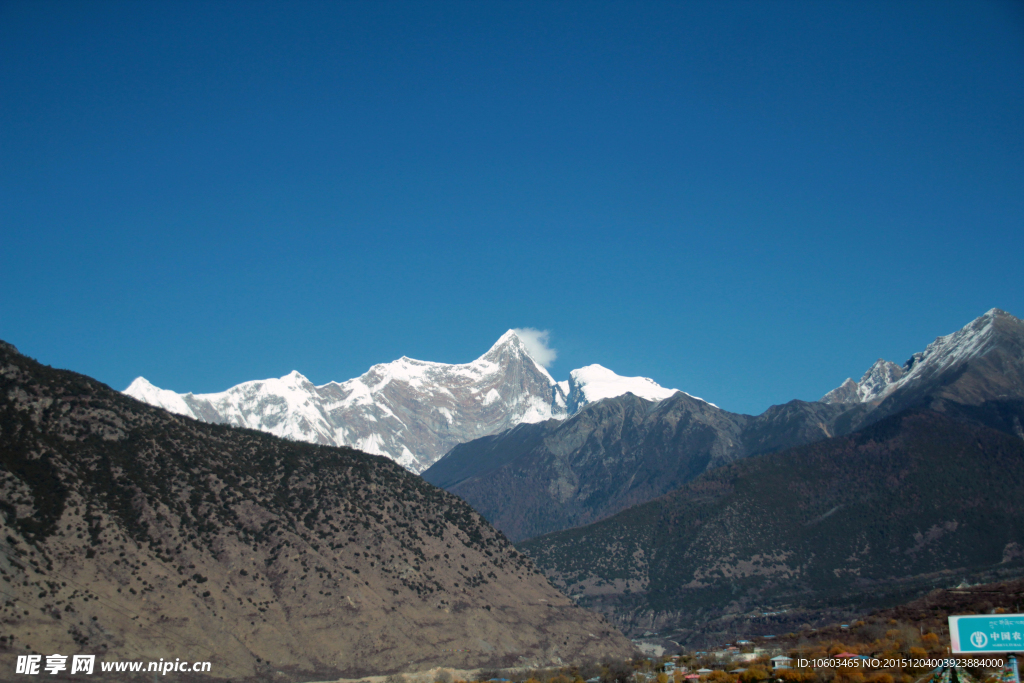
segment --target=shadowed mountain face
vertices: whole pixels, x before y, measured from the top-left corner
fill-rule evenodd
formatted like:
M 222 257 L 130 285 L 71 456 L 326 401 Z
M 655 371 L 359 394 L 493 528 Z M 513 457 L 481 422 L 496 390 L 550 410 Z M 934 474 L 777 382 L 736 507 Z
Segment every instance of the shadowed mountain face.
M 43 367 L 0 342 L 0 513 L 3 523 L 0 566 L 4 594 L 0 664 L 12 672 L 16 653 L 96 654 L 114 660 L 174 658 L 213 661 L 213 678 L 299 680 L 350 677 L 443 665 L 462 667 L 545 663 L 630 653 L 630 644 L 600 618 L 575 606 L 537 573 L 532 564 L 466 504 L 386 459 L 351 450 L 286 441 L 264 433 L 196 422 L 135 401 L 85 376 Z
M 853 412 L 849 407 L 795 401 L 772 409 L 757 417 L 730 413 L 680 392 L 656 404 L 629 394 L 589 405 L 571 419 L 520 426 L 507 432 L 458 446 L 422 475 L 428 481 L 462 497 L 514 541 L 597 521 L 621 510 L 663 495 L 706 471 L 748 456 L 831 437 L 837 417 Z
M 586 606 L 606 612 L 624 630 L 714 631 L 726 628 L 784 630 L 837 610 L 859 610 L 983 572 L 1024 572 L 1024 502 L 1019 494 L 1024 477 L 1024 441 L 1012 432 L 1024 416 L 1024 401 L 1008 401 L 972 406 L 952 405 L 955 416 L 924 409 L 911 410 L 887 418 L 850 435 L 742 461 L 708 472 L 675 492 L 592 525 L 551 534 L 519 544 L 555 583 Z
M 926 405 L 955 414 L 954 405 L 976 405 L 985 401 L 1024 397 L 1024 322 L 995 308 L 959 331 L 936 340 L 902 367 L 880 360 L 857 383 L 849 380 L 818 402 L 793 401 L 772 407 L 757 417 L 733 414 L 679 392 L 659 402 L 645 401 L 629 394 L 587 405 L 569 420 L 523 425 L 504 433 L 459 445 L 424 473 L 423 478 L 464 498 L 514 541 L 590 523 L 673 490 L 707 470 L 742 459 L 847 434 L 910 406 Z

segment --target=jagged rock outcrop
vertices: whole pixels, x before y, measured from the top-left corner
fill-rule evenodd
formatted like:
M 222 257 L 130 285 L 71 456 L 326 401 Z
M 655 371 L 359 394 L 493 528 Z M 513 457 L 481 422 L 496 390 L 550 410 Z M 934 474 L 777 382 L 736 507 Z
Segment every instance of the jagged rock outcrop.
M 875 400 L 884 394 L 887 389 L 903 376 L 904 369 L 892 362 L 879 358 L 865 373 L 859 382 L 854 382 L 850 377 L 840 386 L 824 395 L 820 402 L 827 403 L 839 403 L 846 404 L 867 403 Z

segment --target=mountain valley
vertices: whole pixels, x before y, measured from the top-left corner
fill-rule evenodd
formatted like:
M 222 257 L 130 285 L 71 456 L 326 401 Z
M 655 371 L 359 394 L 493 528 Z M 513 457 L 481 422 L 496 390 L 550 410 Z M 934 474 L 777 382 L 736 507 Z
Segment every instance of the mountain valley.
M 208 395 L 174 394 L 139 379 L 122 395 L 84 376 L 44 368 L 5 345 L 0 350 L 5 537 L 0 566 L 15 602 L 3 608 L 12 640 L 0 641 L 0 653 L 78 646 L 122 657 L 216 650 L 231 677 L 291 676 L 294 680 L 444 666 L 510 666 L 628 655 L 632 646 L 618 633 L 668 632 L 680 643 L 713 633 L 782 631 L 886 606 L 967 577 L 997 580 L 1024 574 L 1024 513 L 1015 494 L 1024 478 L 1024 322 L 994 308 L 958 331 L 937 339 L 902 366 L 880 359 L 856 382 L 850 378 L 818 401 L 791 401 L 754 416 L 732 413 L 692 395 L 591 365 L 556 383 L 512 329 L 478 360 L 457 366 L 401 358 L 347 382 L 315 386 L 297 373 Z

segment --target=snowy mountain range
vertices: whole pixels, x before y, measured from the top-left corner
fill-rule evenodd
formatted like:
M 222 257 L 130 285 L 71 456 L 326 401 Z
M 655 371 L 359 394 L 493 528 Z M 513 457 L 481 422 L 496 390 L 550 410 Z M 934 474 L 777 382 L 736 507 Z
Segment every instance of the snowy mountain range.
M 316 386 L 296 370 L 281 378 L 246 382 L 216 394 L 181 394 L 158 388 L 140 376 L 123 393 L 149 404 L 203 421 L 257 429 L 290 439 L 328 445 L 349 445 L 365 452 L 387 456 L 413 472 L 422 472 L 457 444 L 500 432 L 520 424 L 567 418 L 592 402 L 630 392 L 648 400 L 661 400 L 675 393 L 644 377 L 621 377 L 597 364 L 571 371 L 569 381 L 557 382 L 529 353 L 524 341 L 510 329 L 481 357 L 467 364 L 443 364 L 405 358 L 374 366 L 358 378 Z
M 629 393 L 648 401 L 663 401 L 678 393 L 644 377 L 623 377 L 597 364 L 570 371 L 568 381 L 557 382 L 530 354 L 526 343 L 510 329 L 482 357 L 465 364 L 434 363 L 406 358 L 374 366 L 358 378 L 316 386 L 295 370 L 282 378 L 246 382 L 216 394 L 180 394 L 158 388 L 140 376 L 123 392 L 141 401 L 203 421 L 257 429 L 290 439 L 329 445 L 345 445 L 390 458 L 412 471 L 420 474 L 455 446 L 523 424 L 565 419 L 579 413 L 585 406 Z M 928 395 L 964 403 L 1024 395 L 1024 346 L 1024 322 L 1003 311 L 993 308 L 958 331 L 939 338 L 901 366 L 880 358 L 857 382 L 849 379 L 820 399 L 822 403 L 859 409 L 857 414 L 890 414 Z

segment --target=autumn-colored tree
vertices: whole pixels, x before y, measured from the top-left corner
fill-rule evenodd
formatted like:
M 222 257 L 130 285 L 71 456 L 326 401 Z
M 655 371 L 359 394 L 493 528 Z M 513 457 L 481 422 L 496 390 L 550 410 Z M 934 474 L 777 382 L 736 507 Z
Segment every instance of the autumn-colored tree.
M 634 672 L 633 667 L 624 662 L 618 661 L 605 662 L 601 676 L 602 683 L 629 683 Z
M 801 672 L 793 669 L 779 669 L 774 672 L 774 675 L 785 683 L 804 683 L 809 680 L 814 678 L 814 674 Z
M 735 683 L 736 679 L 735 677 L 722 670 L 715 670 L 708 674 L 707 674 L 705 680 L 711 683 Z
M 741 683 L 756 683 L 759 681 L 763 681 L 769 677 L 768 671 L 761 667 L 757 666 L 751 666 L 739 675 Z

